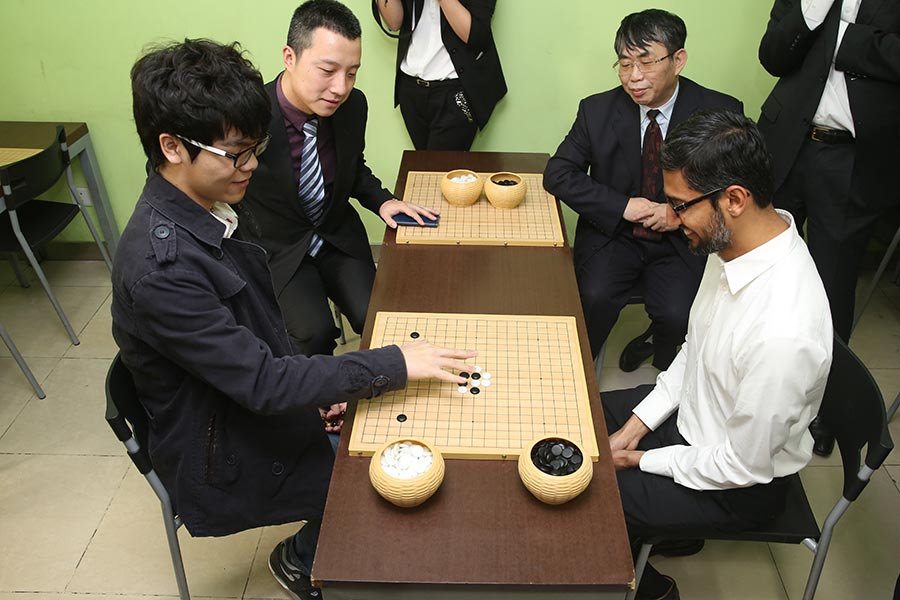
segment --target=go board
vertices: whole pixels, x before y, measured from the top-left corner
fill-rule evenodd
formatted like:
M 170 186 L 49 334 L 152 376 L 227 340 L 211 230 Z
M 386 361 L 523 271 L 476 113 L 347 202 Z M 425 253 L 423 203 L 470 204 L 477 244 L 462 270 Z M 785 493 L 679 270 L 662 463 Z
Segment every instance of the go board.
M 42 149 L 22 148 L 0 148 L 0 166 L 6 166 L 30 157 L 39 153 L 43 150 Z
M 592 460 L 598 460 L 598 450 L 574 317 L 377 312 L 371 342 L 373 348 L 425 339 L 438 346 L 478 350 L 478 356 L 466 362 L 480 367 L 479 377 L 466 386 L 435 380 L 410 382 L 408 387 L 371 400 L 360 401 L 356 409 L 349 446 L 351 455 L 370 455 L 387 440 L 401 436 L 413 436 L 429 440 L 448 458 L 487 459 L 516 459 L 525 445 L 541 435 L 566 437 L 579 443 Z
M 440 189 L 440 183 L 447 172 L 409 171 L 403 201 L 440 211 L 440 225 L 436 228 L 407 226 L 398 228 L 396 238 L 397 244 L 486 245 L 536 246 L 562 246 L 564 241 L 556 200 L 543 189 L 542 174 L 521 174 L 527 186 L 525 200 L 515 209 L 499 209 L 490 204 L 483 193 L 474 205 L 462 207 L 450 205 L 444 198 Z M 490 174 L 478 173 L 478 177 L 485 178 Z

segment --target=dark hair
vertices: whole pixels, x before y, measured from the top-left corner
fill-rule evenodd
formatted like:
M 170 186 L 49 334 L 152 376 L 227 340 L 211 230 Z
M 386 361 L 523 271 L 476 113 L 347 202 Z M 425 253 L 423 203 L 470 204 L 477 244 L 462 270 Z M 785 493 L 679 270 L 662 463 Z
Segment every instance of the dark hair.
M 670 54 L 684 47 L 687 34 L 686 25 L 680 17 L 667 11 L 659 9 L 648 9 L 643 11 L 627 15 L 621 22 L 615 37 L 614 46 L 617 56 L 621 56 L 625 50 L 643 50 L 650 44 L 654 42 L 662 44 Z
M 313 32 L 321 27 L 336 33 L 349 40 L 355 40 L 361 38 L 361 28 L 358 19 L 348 7 L 334 0 L 310 0 L 300 5 L 293 13 L 287 37 L 287 45 L 291 47 L 298 56 L 306 49 L 311 47 Z
M 265 135 L 271 116 L 270 100 L 265 90 L 262 76 L 245 57 L 237 41 L 227 46 L 207 39 L 185 39 L 183 43 L 174 42 L 152 48 L 135 63 L 131 71 L 134 117 L 136 128 L 151 168 L 157 170 L 165 161 L 159 143 L 159 134 L 181 135 L 205 144 L 225 138 L 231 128 L 246 136 L 260 138 Z M 192 160 L 200 150 L 186 143 Z
M 692 189 L 702 193 L 736 184 L 744 187 L 750 191 L 756 204 L 760 207 L 771 205 L 774 185 L 771 164 L 771 158 L 761 134 L 752 120 L 737 112 L 721 109 L 715 109 L 696 113 L 669 133 L 663 144 L 660 156 L 660 164 L 664 170 L 681 170 L 683 176 Z

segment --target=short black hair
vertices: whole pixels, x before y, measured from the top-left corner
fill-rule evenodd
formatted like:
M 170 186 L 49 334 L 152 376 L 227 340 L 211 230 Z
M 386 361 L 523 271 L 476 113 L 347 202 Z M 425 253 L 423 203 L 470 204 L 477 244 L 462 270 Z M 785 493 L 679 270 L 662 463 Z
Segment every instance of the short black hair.
M 764 208 L 772 203 L 774 185 L 771 164 L 771 157 L 761 134 L 753 121 L 740 113 L 723 109 L 714 109 L 696 113 L 669 133 L 663 144 L 660 155 L 660 164 L 664 170 L 680 170 L 685 179 L 692 189 L 703 193 L 732 185 L 741 185 L 750 191 L 757 206 Z
M 264 138 L 271 116 L 270 102 L 261 74 L 244 56 L 239 43 L 225 45 L 206 39 L 185 39 L 184 42 L 172 42 L 151 48 L 134 65 L 131 71 L 133 102 L 133 114 L 137 131 L 151 168 L 156 171 L 165 161 L 159 143 L 159 134 L 181 135 L 205 144 L 225 138 L 231 128 L 251 138 Z M 187 150 L 193 160 L 200 149 L 186 143 Z
M 644 50 L 650 43 L 657 42 L 664 46 L 670 54 L 675 52 L 685 46 L 687 32 L 685 22 L 678 16 L 662 9 L 649 9 L 627 15 L 621 22 L 615 36 L 614 47 L 617 56 L 621 56 L 627 50 Z
M 293 13 L 287 36 L 287 45 L 291 47 L 298 56 L 306 49 L 311 47 L 313 32 L 321 27 L 336 33 L 349 40 L 355 40 L 361 38 L 361 29 L 359 21 L 352 11 L 345 5 L 334 0 L 310 0 L 300 5 Z

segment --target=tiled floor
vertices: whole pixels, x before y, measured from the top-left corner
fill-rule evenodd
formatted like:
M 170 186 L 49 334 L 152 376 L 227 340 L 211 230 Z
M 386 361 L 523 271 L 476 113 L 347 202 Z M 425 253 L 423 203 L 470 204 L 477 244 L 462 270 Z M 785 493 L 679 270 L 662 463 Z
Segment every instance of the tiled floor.
M 0 317 L 47 393 L 46 400 L 37 399 L 4 346 L 0 346 L 0 600 L 95 600 L 115 598 L 172 598 L 177 596 L 157 504 L 149 488 L 133 468 L 103 420 L 105 371 L 116 349 L 110 335 L 110 288 L 108 274 L 102 262 L 49 262 L 45 270 L 82 341 L 72 347 L 39 286 L 21 289 L 6 264 L 0 265 Z M 821 600 L 889 597 L 900 568 L 900 451 L 891 456 L 837 530 L 817 597 Z M 715 542 L 694 557 L 653 560 L 659 569 L 676 577 L 685 599 L 800 599 L 811 554 L 801 547 Z M 295 529 L 293 525 L 249 531 L 232 537 L 194 539 L 180 532 L 192 594 L 209 599 L 284 598 L 264 564 L 272 546 Z M 886 282 L 879 288 L 851 343 L 872 370 L 889 402 L 900 390 L 900 288 Z M 601 391 L 652 381 L 656 371 L 650 366 L 626 375 L 614 367 L 623 344 L 646 325 L 640 307 L 628 307 L 611 337 L 601 380 Z M 820 520 L 839 493 L 841 470 L 836 459 L 815 460 L 802 475 Z M 900 440 L 900 416 L 891 427 L 895 438 Z M 358 337 L 352 336 L 344 350 L 358 345 Z

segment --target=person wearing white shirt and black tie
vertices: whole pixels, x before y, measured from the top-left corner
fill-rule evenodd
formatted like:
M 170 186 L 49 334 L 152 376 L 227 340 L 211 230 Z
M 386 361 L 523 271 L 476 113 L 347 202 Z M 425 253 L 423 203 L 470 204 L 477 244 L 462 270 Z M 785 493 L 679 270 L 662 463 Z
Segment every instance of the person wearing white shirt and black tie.
M 854 315 L 855 291 L 861 263 L 875 222 L 900 204 L 892 175 L 896 168 L 900 143 L 900 2 L 875 0 L 776 0 L 759 49 L 760 62 L 769 73 L 780 78 L 763 105 L 759 125 L 773 156 L 776 206 L 791 211 L 801 232 L 806 221 L 808 245 L 828 294 L 836 334 L 848 342 Z M 815 453 L 827 456 L 833 448 L 833 438 L 814 425 Z
M 789 212 L 773 208 L 770 158 L 761 135 L 751 120 L 734 112 L 721 110 L 698 113 L 668 134 L 660 155 L 666 195 L 693 252 L 710 256 L 691 310 L 686 340 L 669 369 L 661 373 L 654 385 L 604 393 L 602 399 L 627 527 L 634 549 L 644 537 L 673 537 L 699 526 L 738 531 L 765 523 L 783 508 L 787 477 L 801 470 L 811 458 L 813 441 L 807 427 L 819 409 L 831 363 L 833 331 L 827 298 L 817 270 Z M 674 581 L 646 566 L 638 598 L 679 598 Z

